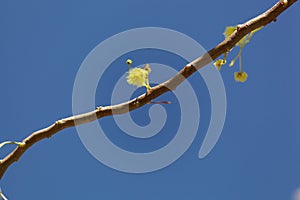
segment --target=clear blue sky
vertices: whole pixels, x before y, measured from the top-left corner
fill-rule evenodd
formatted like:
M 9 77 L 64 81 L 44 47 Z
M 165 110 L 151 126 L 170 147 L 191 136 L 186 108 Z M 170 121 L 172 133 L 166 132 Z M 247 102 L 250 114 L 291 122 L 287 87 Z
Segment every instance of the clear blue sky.
M 299 110 L 300 112 L 299 75 L 300 71 L 298 59 L 300 42 L 299 11 L 299 3 L 297 3 L 274 22 L 256 34 L 243 53 L 244 66 L 249 76 L 247 82 L 243 84 L 236 83 L 232 77 L 237 68 L 224 68 L 221 72 L 227 95 L 227 116 L 221 137 L 214 149 L 206 158 L 199 160 L 198 155 L 199 148 L 203 140 L 210 116 L 210 102 L 206 87 L 201 77 L 195 75 L 189 79 L 201 100 L 201 118 L 200 127 L 194 142 L 184 155 L 173 164 L 161 170 L 145 174 L 133 174 L 116 171 L 102 164 L 89 154 L 81 142 L 75 128 L 70 128 L 62 131 L 48 140 L 43 140 L 28 150 L 19 161 L 10 167 L 0 182 L 0 186 L 10 200 L 33 199 L 141 199 L 145 200 L 156 199 L 204 199 L 208 200 L 231 199 L 251 200 L 256 199 L 288 200 L 300 185 L 300 146 Z M 237 0 L 217 1 L 156 1 L 133 0 L 129 1 L 46 1 L 40 0 L 14 1 L 2 0 L 0 4 L 0 72 L 1 111 L 0 141 L 11 140 L 21 140 L 32 132 L 49 125 L 58 119 L 72 115 L 72 90 L 77 71 L 88 53 L 100 43 L 109 37 L 126 30 L 141 27 L 163 27 L 181 32 L 191 37 L 208 50 L 223 39 L 222 34 L 226 26 L 240 23 L 264 11 L 274 4 L 276 0 L 257 0 L 241 1 Z M 100 120 L 106 129 L 111 131 L 111 138 L 118 144 L 133 151 L 147 151 L 159 148 L 172 139 L 174 126 L 169 124 L 161 134 L 166 134 L 149 143 L 126 137 L 117 129 L 110 118 Z M 132 58 L 138 63 L 159 62 L 173 66 L 177 69 L 186 63 L 182 60 L 161 52 L 152 52 L 153 58 L 147 53 Z M 124 63 L 124 69 L 114 72 L 113 65 L 101 83 L 109 86 L 98 90 L 96 101 L 96 105 L 107 105 L 110 97 L 103 95 L 110 92 L 114 73 L 123 74 L 127 70 Z M 147 119 L 148 106 L 132 114 L 137 123 L 147 125 Z M 0 156 L 3 157 L 15 147 L 7 146 L 0 150 Z M 171 94 L 164 96 L 164 100 L 173 99 Z M 122 64 L 127 57 L 123 56 L 117 63 Z M 169 120 L 179 120 L 175 113 Z

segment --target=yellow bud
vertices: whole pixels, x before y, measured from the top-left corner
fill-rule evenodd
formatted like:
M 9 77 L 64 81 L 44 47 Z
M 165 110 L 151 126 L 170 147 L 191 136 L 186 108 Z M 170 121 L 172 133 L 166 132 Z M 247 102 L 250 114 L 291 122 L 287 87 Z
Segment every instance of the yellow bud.
M 127 59 L 126 63 L 129 65 L 131 65 L 133 61 L 131 59 Z
M 235 61 L 236 60 L 232 60 L 229 65 L 229 67 L 232 67 L 234 65 Z
M 288 2 L 288 0 L 280 0 L 280 1 L 283 5 L 284 7 L 287 6 Z

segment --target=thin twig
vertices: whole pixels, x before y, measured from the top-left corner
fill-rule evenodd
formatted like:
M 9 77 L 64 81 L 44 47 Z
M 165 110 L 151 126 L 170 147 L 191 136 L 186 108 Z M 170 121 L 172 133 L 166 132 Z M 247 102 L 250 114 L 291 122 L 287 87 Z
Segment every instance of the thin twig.
M 229 51 L 238 42 L 245 36 L 252 31 L 262 26 L 264 26 L 276 20 L 279 15 L 298 0 L 289 0 L 287 6 L 280 2 L 278 2 L 271 8 L 262 14 L 238 26 L 237 30 L 231 35 L 207 53 L 201 56 L 184 67 L 177 75 L 165 82 L 152 88 L 147 93 L 142 95 L 135 99 L 117 105 L 101 107 L 93 111 L 63 119 L 58 121 L 46 128 L 34 132 L 22 141 L 26 145 L 19 146 L 8 155 L 4 159 L 0 161 L 0 179 L 2 177 L 10 165 L 15 162 L 18 161 L 25 151 L 29 149 L 32 145 L 43 139 L 48 138 L 60 131 L 66 128 L 82 124 L 91 122 L 99 118 L 116 114 L 122 114 L 138 108 L 148 103 L 152 100 L 168 91 L 173 90 L 188 77 L 196 71 L 214 60 L 224 53 Z

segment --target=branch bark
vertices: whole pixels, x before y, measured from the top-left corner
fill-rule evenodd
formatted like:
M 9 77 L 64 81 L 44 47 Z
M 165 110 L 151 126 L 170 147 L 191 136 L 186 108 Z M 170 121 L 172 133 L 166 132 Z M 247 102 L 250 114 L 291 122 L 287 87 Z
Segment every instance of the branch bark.
M 90 112 L 65 118 L 57 121 L 48 127 L 34 132 L 22 141 L 26 144 L 16 148 L 2 160 L 0 160 L 0 180 L 6 171 L 14 162 L 18 161 L 23 154 L 27 150 L 34 144 L 43 139 L 48 138 L 60 131 L 66 128 L 71 127 L 90 122 L 103 117 L 118 114 L 122 114 L 138 108 L 148 103 L 152 100 L 168 91 L 173 90 L 188 77 L 195 72 L 234 47 L 237 42 L 250 32 L 262 26 L 265 26 L 273 21 L 275 21 L 280 14 L 297 1 L 298 0 L 288 0 L 287 6 L 281 1 L 277 2 L 272 8 L 252 19 L 238 26 L 238 29 L 230 36 L 216 46 L 207 53 L 201 56 L 187 65 L 175 76 L 163 83 L 152 88 L 151 90 L 135 99 L 117 105 L 101 107 Z

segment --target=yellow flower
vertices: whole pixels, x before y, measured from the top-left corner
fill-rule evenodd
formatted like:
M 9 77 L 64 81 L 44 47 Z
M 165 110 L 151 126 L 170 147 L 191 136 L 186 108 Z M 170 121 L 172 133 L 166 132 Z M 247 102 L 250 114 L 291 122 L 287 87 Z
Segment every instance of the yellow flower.
M 148 82 L 148 77 L 149 71 L 148 71 L 144 69 L 138 68 L 134 68 L 129 70 L 127 78 L 127 83 L 139 87 L 145 86 L 148 89 L 150 89 L 149 80 Z
M 248 76 L 246 72 L 242 71 L 238 72 L 235 72 L 234 75 L 234 79 L 238 82 L 245 82 L 247 80 Z
M 126 63 L 129 65 L 133 64 L 132 63 L 132 60 L 131 59 L 127 59 Z
M 220 59 L 214 62 L 214 66 L 220 71 L 222 64 L 223 66 L 226 62 L 226 60 Z
M 151 71 L 149 64 L 147 64 L 142 68 L 131 68 L 132 60 L 128 59 L 127 59 L 126 63 L 128 64 L 128 70 L 129 68 L 127 79 L 127 83 L 139 87 L 145 86 L 148 89 L 146 90 L 150 90 L 151 88 L 149 82 L 148 75 Z

